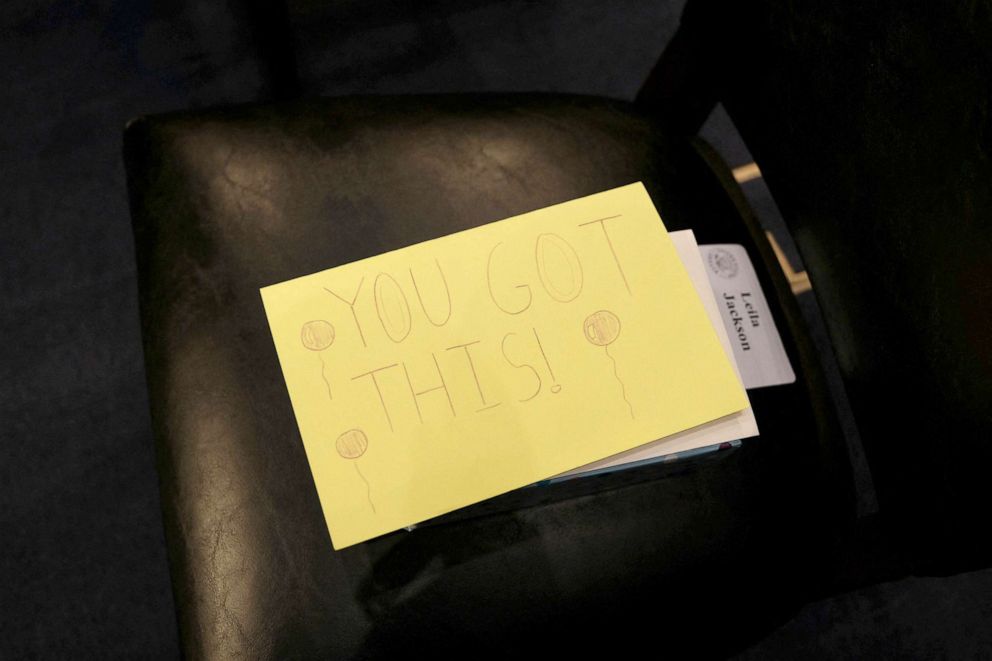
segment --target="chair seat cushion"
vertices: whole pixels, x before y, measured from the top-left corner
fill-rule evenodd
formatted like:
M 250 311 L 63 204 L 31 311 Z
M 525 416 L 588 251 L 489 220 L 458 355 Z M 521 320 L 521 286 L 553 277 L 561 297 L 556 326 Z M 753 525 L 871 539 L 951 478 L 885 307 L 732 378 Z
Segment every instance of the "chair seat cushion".
M 831 522 L 846 505 L 846 488 L 830 468 L 837 441 L 788 289 L 765 262 L 756 229 L 691 143 L 667 135 L 627 103 L 583 97 L 538 95 L 400 97 L 360 97 L 221 109 L 142 118 L 126 129 L 125 148 L 139 267 L 141 311 L 170 559 L 183 644 L 192 657 L 243 655 L 258 658 L 465 650 L 474 654 L 605 649 L 616 651 L 642 637 L 661 645 L 723 651 L 784 617 L 815 581 Z M 643 181 L 670 230 L 692 228 L 700 242 L 738 242 L 749 248 L 799 378 L 795 384 L 750 392 L 762 435 L 708 459 L 651 466 L 507 495 L 408 532 L 403 530 L 338 552 L 333 551 L 259 297 L 259 287 L 634 181 Z

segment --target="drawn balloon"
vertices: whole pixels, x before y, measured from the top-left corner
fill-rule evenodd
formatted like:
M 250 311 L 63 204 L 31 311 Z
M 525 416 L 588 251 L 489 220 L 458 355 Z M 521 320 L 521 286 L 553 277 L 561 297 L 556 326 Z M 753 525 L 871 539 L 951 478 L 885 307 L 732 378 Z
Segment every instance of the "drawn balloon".
M 620 329 L 620 322 L 617 316 L 613 313 L 607 310 L 600 310 L 589 315 L 586 319 L 583 325 L 585 337 L 591 343 L 598 346 L 607 346 L 612 343 L 619 337 Z
M 615 360 L 609 351 L 609 346 L 617 340 L 620 334 L 621 326 L 620 320 L 613 312 L 606 310 L 599 310 L 587 316 L 583 323 L 583 333 L 588 342 L 596 346 L 602 346 L 607 356 L 613 364 L 614 375 L 621 388 L 621 394 L 629 409 L 632 418 L 634 418 L 634 413 L 632 405 L 626 395 L 625 387 L 619 375 Z
M 353 461 L 356 471 L 360 478 L 366 484 L 368 501 L 372 509 L 373 513 L 377 513 L 371 497 L 371 488 L 369 482 L 362 473 L 358 465 L 357 459 L 364 455 L 368 447 L 368 440 L 366 434 L 360 429 L 355 428 L 347 431 L 339 435 L 335 443 L 335 447 L 338 454 L 344 459 Z
M 333 344 L 335 337 L 335 330 L 332 324 L 324 320 L 313 320 L 305 323 L 301 330 L 301 342 L 306 349 L 318 353 L 321 364 L 321 376 L 325 384 L 328 396 L 333 400 L 329 381 L 326 375 L 326 366 L 321 352 Z

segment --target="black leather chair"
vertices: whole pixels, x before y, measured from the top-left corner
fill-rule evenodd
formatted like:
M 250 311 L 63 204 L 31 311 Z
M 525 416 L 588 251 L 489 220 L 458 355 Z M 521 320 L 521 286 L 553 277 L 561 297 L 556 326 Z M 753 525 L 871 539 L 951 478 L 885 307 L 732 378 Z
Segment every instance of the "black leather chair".
M 989 430 L 981 371 L 961 357 L 987 351 L 988 327 L 976 331 L 971 317 L 930 319 L 926 310 L 967 313 L 951 286 L 962 273 L 988 276 L 988 267 L 969 259 L 950 275 L 940 270 L 953 260 L 927 260 L 918 249 L 949 245 L 937 229 L 911 233 L 858 191 L 875 183 L 849 175 L 820 182 L 820 164 L 839 164 L 820 137 L 819 161 L 792 150 L 798 131 L 779 142 L 770 127 L 799 122 L 801 81 L 779 75 L 772 61 L 760 93 L 783 103 L 771 120 L 761 120 L 769 105 L 719 72 L 717 48 L 729 37 L 690 8 L 684 27 L 635 104 L 587 97 L 531 94 L 337 98 L 195 111 L 137 119 L 125 131 L 125 152 L 139 265 L 141 311 L 173 582 L 184 648 L 189 656 L 269 658 L 383 656 L 413 653 L 491 655 L 644 650 L 725 654 L 759 637 L 809 598 L 836 587 L 837 554 L 870 560 L 892 539 L 886 527 L 857 521 L 857 485 L 814 346 L 773 254 L 725 165 L 691 133 L 721 94 L 743 129 L 791 219 L 827 313 L 867 442 L 884 449 L 910 437 L 918 450 L 952 417 L 975 433 L 936 465 L 951 465 L 960 447 L 989 457 L 977 440 Z M 795 384 L 750 391 L 762 436 L 700 460 L 653 466 L 522 491 L 338 552 L 332 550 L 258 295 L 258 287 L 640 179 L 644 182 L 670 230 L 693 228 L 700 242 L 743 243 L 755 264 L 798 377 Z M 972 239 L 957 254 L 979 256 L 987 237 L 972 227 L 942 228 L 956 239 Z M 872 240 L 887 242 L 873 249 L 838 230 L 857 221 Z M 972 209 L 989 209 L 986 196 L 968 198 Z M 878 263 L 890 270 L 880 279 L 865 279 Z M 887 404 L 881 391 L 897 391 L 903 403 Z M 987 172 L 988 162 L 972 158 L 973 172 Z M 896 452 L 894 475 L 910 462 Z M 927 425 L 913 431 L 906 412 Z M 762 15 L 740 11 L 759 28 Z M 921 404 L 938 403 L 932 416 Z M 775 89 L 787 80 L 796 90 Z

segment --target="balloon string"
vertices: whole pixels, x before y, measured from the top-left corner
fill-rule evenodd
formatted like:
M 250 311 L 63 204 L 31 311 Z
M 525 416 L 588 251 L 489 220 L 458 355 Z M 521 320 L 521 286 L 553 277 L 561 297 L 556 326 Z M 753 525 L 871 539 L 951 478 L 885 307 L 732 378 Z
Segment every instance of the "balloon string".
M 604 345 L 604 347 L 606 354 L 610 359 L 613 364 L 614 374 L 616 379 L 620 385 L 622 396 L 629 408 L 632 419 L 635 417 L 631 402 L 627 398 L 624 384 L 619 376 L 615 359 L 613 357 L 609 352 L 609 345 Z
M 333 396 L 331 392 L 330 384 L 325 374 L 325 370 L 326 366 L 324 361 L 322 357 L 318 354 L 322 365 L 321 372 L 321 376 L 325 383 L 329 397 L 329 398 L 333 400 Z
M 366 485 L 367 489 L 367 497 L 371 507 L 372 507 L 373 513 L 377 513 L 373 502 L 371 498 L 371 489 L 370 485 L 368 481 L 361 472 L 358 466 L 357 462 L 354 463 L 357 472 L 360 477 Z

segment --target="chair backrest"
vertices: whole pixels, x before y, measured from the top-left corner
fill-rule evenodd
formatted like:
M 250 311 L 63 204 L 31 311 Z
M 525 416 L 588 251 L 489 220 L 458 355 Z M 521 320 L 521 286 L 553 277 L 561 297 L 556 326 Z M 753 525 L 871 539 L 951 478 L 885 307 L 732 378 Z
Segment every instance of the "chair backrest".
M 992 92 L 992 18 L 987 6 L 914 6 L 896 1 L 865 5 L 818 0 L 805 3 L 689 1 L 677 38 L 642 94 L 641 102 L 664 110 L 670 122 L 695 131 L 713 102 L 722 102 L 750 148 L 797 241 L 823 311 L 878 490 L 882 512 L 897 519 L 913 543 L 929 545 L 938 559 L 944 547 L 965 563 L 989 557 L 987 470 L 992 459 L 992 321 Z M 970 559 L 960 555 L 965 546 L 975 552 Z

